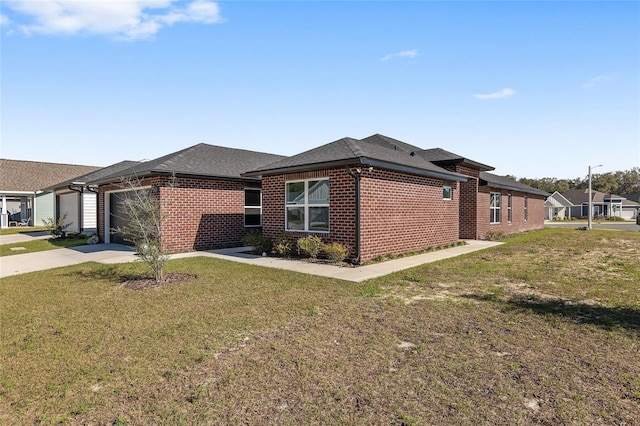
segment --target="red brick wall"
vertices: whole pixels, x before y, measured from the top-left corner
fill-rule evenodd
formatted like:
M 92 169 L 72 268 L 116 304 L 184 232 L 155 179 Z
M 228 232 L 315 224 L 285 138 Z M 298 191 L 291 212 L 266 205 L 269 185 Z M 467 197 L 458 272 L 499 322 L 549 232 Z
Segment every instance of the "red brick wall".
M 399 254 L 453 242 L 458 240 L 458 204 L 459 190 L 456 182 L 446 184 L 452 187 L 452 200 L 442 201 L 442 181 L 377 169 L 370 172 L 365 168 L 361 175 L 361 263 L 385 254 Z M 273 238 L 285 233 L 294 240 L 308 234 L 304 232 L 285 232 L 285 181 L 328 177 L 330 196 L 330 233 L 317 233 L 325 242 L 338 242 L 350 248 L 350 257 L 355 256 L 355 181 L 344 168 L 264 177 L 262 182 L 263 198 L 263 235 Z
M 262 184 L 263 206 L 263 235 L 272 238 L 285 234 L 294 241 L 311 233 L 296 231 L 285 231 L 285 181 L 321 178 L 329 178 L 329 233 L 312 233 L 321 237 L 325 243 L 337 242 L 349 248 L 351 257 L 355 255 L 355 179 L 348 175 L 344 168 L 263 177 Z
M 468 177 L 466 182 L 460 182 L 460 205 L 459 218 L 460 222 L 459 231 L 459 237 L 462 239 L 478 239 L 478 188 L 479 170 L 462 165 L 457 165 L 454 170 L 455 171 Z
M 232 247 L 241 245 L 241 240 L 247 231 L 254 228 L 244 228 L 244 188 L 260 188 L 259 182 L 247 182 L 203 179 L 178 178 L 171 183 L 169 178 L 159 177 L 142 180 L 141 186 L 153 184 L 158 185 L 163 218 L 163 235 L 166 249 L 171 253 Z M 104 239 L 104 192 L 120 188 L 116 186 L 102 186 L 98 199 L 99 221 L 99 233 Z
M 544 227 L 544 196 L 529 194 L 503 189 L 497 189 L 483 186 L 479 188 L 478 199 L 478 232 L 477 239 L 481 239 L 486 238 L 487 234 L 493 232 L 498 232 L 507 235 L 515 234 L 530 230 L 541 229 Z M 490 224 L 490 192 L 496 192 L 501 194 L 500 223 Z M 512 194 L 512 219 L 510 223 L 508 220 L 508 195 Z M 528 202 L 528 220 L 524 219 L 524 199 L 526 195 Z

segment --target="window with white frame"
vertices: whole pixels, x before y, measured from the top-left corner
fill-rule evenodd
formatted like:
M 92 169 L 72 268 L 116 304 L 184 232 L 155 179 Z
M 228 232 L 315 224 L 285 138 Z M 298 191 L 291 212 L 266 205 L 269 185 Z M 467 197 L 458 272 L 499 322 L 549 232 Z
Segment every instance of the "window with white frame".
M 512 221 L 512 195 L 510 194 L 508 194 L 508 207 L 507 205 L 508 212 L 507 210 L 508 222 L 511 223 Z
M 443 200 L 451 200 L 452 198 L 452 187 L 450 186 L 443 186 Z
M 246 188 L 244 192 L 245 201 L 244 212 L 244 221 L 245 227 L 257 227 L 262 225 L 261 189 Z
M 310 179 L 310 180 L 286 182 L 286 230 L 293 231 L 324 232 L 329 232 L 329 179 Z
M 500 212 L 501 206 L 501 193 L 491 192 L 490 195 L 490 223 L 494 224 L 496 223 L 500 223 L 501 216 Z

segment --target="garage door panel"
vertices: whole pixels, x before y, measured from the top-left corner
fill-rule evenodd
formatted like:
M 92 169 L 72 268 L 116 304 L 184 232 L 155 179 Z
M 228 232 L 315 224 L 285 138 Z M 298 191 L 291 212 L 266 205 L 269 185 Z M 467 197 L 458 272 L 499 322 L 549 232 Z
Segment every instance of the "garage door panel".
M 58 211 L 59 213 L 58 220 L 67 212 L 67 217 L 64 224 L 70 224 L 65 230 L 68 232 L 80 232 L 79 216 L 78 195 L 77 193 L 67 193 L 58 195 Z

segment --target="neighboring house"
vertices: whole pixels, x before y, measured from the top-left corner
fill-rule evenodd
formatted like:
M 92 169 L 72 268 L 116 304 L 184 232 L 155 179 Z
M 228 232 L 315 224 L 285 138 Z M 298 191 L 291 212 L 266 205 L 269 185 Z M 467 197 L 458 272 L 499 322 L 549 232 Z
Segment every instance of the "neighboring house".
M 571 213 L 572 207 L 575 207 L 572 202 L 566 199 L 563 195 L 556 191 L 548 197 L 545 201 L 544 205 L 545 209 L 545 220 L 553 220 L 556 218 L 563 220 L 572 218 Z
M 1 216 L 0 227 L 4 228 L 21 224 L 27 224 L 31 226 L 40 226 L 44 224 L 43 219 L 53 218 L 55 213 L 53 192 L 41 190 L 55 184 L 99 169 L 98 167 L 79 165 L 0 159 L 0 184 Z
M 592 211 L 593 217 L 597 217 L 601 216 L 606 217 L 619 217 L 623 219 L 632 219 L 636 217 L 640 208 L 639 202 L 632 201 L 622 196 L 614 194 L 609 194 L 598 191 L 592 190 Z M 588 208 L 589 198 L 588 189 L 573 189 L 563 192 L 561 195 L 572 204 L 570 208 L 569 216 L 578 218 L 583 217 L 588 217 Z
M 627 194 L 621 195 L 625 198 L 631 201 L 633 201 L 639 203 L 640 203 L 640 192 L 636 192 L 634 193 Z
M 125 242 L 123 236 L 113 230 L 127 223 L 127 216 L 123 209 L 123 198 L 128 192 L 143 188 L 150 189 L 160 200 L 165 248 L 170 252 L 181 252 L 239 246 L 243 236 L 250 230 L 260 228 L 262 221 L 260 178 L 244 177 L 242 173 L 282 159 L 279 155 L 270 154 L 203 144 L 199 144 L 179 151 L 86 183 L 98 187 L 98 235 L 103 242 Z
M 491 167 L 441 149 L 424 149 L 381 135 L 375 135 L 361 140 L 345 138 L 252 170 L 243 176 L 262 178 L 263 235 L 273 238 L 284 233 L 294 239 L 314 233 L 327 242 L 337 242 L 347 246 L 354 263 L 366 262 L 382 255 L 404 253 L 455 242 L 462 238 L 477 239 L 496 233 L 510 234 L 544 227 L 544 192 L 507 178 L 488 173 Z
M 99 169 L 90 173 L 79 176 L 73 178 L 44 189 L 45 191 L 54 192 L 54 206 L 55 218 L 57 222 L 66 213 L 65 224 L 69 224 L 65 230 L 68 232 L 83 233 L 89 235 L 97 232 L 97 187 L 91 187 L 88 183 L 120 172 L 140 163 L 135 161 L 123 161 L 113 165 Z

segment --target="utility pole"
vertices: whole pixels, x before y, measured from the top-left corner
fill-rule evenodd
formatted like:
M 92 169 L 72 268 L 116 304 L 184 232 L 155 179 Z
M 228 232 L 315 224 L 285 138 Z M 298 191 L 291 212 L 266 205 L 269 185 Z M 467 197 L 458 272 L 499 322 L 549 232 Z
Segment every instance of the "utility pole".
M 592 229 L 593 203 L 592 198 L 592 168 L 602 167 L 602 165 L 597 165 L 595 166 L 588 166 L 588 224 L 587 229 Z

